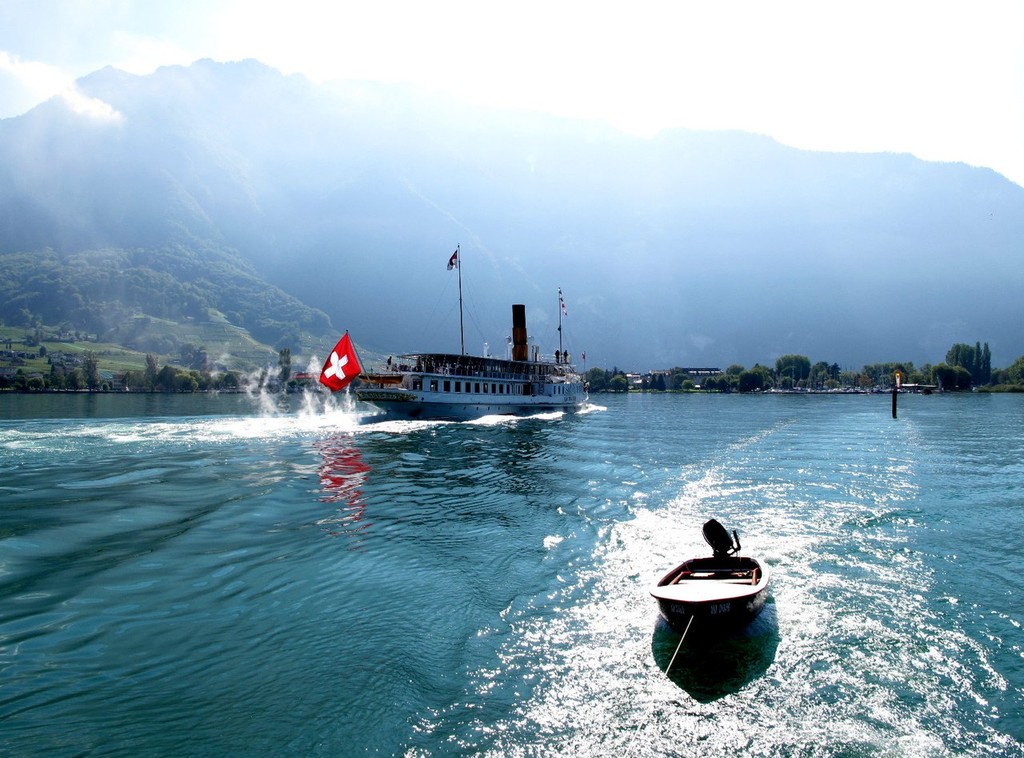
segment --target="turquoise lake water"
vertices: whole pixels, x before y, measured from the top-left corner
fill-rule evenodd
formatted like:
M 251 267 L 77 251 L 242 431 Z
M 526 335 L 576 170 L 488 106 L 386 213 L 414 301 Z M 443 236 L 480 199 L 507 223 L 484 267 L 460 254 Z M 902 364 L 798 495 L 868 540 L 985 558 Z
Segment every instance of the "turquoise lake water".
M 0 755 L 674 755 L 859 756 L 1024 755 L 1024 397 L 976 394 L 901 397 L 896 421 L 887 396 L 693 395 L 596 396 L 587 413 L 461 423 L 373 421 L 360 409 L 288 398 L 293 408 L 246 396 L 0 396 Z M 745 633 L 708 648 L 684 648 L 666 675 L 679 638 L 661 623 L 647 589 L 668 567 L 707 551 L 700 527 L 710 516 L 739 531 L 745 553 L 764 557 L 775 572 L 766 609 Z

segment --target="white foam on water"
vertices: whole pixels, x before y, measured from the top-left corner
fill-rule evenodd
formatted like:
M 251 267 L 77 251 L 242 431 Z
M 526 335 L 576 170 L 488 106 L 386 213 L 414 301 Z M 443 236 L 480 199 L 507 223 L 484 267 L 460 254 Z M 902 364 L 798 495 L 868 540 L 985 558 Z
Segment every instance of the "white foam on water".
M 408 434 L 422 429 L 452 423 L 440 420 L 408 420 L 388 418 L 357 404 L 348 393 L 339 393 L 333 396 L 316 393 L 284 396 L 265 392 L 252 394 L 254 414 L 196 416 L 173 419 L 135 417 L 93 421 L 76 419 L 65 423 L 56 422 L 31 429 L 12 428 L 0 431 L 0 448 L 21 454 L 73 452 L 79 447 L 101 443 L 127 447 L 156 444 L 178 446 L 247 440 L 284 440 L 317 437 L 341 432 L 355 434 L 369 433 Z
M 839 476 L 815 462 L 789 473 L 772 472 L 774 434 L 791 429 L 789 422 L 734 444 L 710 461 L 682 468 L 678 475 L 678 495 L 661 505 L 641 496 L 632 498 L 633 518 L 603 527 L 596 553 L 576 575 L 560 575 L 559 589 L 505 615 L 513 630 L 495 669 L 479 672 L 480 696 L 493 689 L 496 681 L 536 676 L 538 684 L 503 723 L 476 725 L 488 741 L 488 754 L 684 755 L 749 753 L 766 755 L 850 753 L 916 755 L 944 754 L 980 740 L 992 746 L 1011 744 L 981 719 L 970 727 L 951 727 L 945 715 L 972 703 L 985 714 L 982 686 L 1001 686 L 982 646 L 937 613 L 928 601 L 935 579 L 911 546 L 914 530 L 921 528 L 912 514 L 899 510 L 914 499 L 913 460 L 897 453 L 885 464 L 870 467 L 870 479 L 853 470 Z M 745 554 L 763 556 L 775 571 L 767 608 L 745 634 L 764 651 L 763 670 L 753 670 L 747 681 L 711 699 L 698 699 L 660 668 L 651 651 L 658 631 L 657 608 L 647 589 L 684 557 L 709 554 L 699 528 L 711 516 L 731 527 L 739 521 Z M 544 541 L 550 553 L 571 548 L 571 538 Z M 980 683 L 976 669 L 991 673 Z
M 522 417 L 502 414 L 494 414 L 490 415 L 486 415 L 460 422 L 470 425 L 483 426 L 514 426 L 520 421 Z

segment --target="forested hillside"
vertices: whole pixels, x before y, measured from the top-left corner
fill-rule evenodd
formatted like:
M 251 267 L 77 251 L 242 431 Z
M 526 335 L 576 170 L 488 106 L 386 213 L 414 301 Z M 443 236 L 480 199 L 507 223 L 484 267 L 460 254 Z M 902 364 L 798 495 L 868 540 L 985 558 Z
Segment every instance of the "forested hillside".
M 31 253 L 9 253 L 0 257 L 0 319 L 11 325 L 49 325 L 92 334 L 101 341 L 117 343 L 145 353 L 176 354 L 181 344 L 175 333 L 158 322 L 195 323 L 224 321 L 252 335 L 255 339 L 275 348 L 309 346 L 313 336 L 319 342 L 332 332 L 327 316 L 262 281 L 239 255 L 206 246 L 196 249 L 179 244 L 155 249 L 130 251 L 113 249 L 59 252 L 49 249 Z

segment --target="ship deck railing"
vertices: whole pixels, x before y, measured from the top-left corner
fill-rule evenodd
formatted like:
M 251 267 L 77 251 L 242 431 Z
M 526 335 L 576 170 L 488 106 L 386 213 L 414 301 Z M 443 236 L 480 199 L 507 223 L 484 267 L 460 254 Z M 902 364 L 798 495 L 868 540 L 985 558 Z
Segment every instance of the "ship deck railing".
M 369 373 L 384 376 L 400 376 L 407 373 L 442 376 L 455 379 L 472 380 L 489 380 L 535 382 L 550 379 L 569 381 L 576 374 L 570 364 L 523 362 L 522 371 L 509 372 L 488 370 L 482 362 L 490 359 L 476 359 L 482 363 L 447 362 L 439 364 L 394 364 Z

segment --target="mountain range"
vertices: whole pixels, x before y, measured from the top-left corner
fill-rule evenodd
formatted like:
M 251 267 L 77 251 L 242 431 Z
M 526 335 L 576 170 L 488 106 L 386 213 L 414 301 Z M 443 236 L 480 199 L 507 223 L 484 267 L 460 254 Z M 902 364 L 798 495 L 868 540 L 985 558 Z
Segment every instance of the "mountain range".
M 75 324 L 145 348 L 145 335 L 125 327 L 126 320 L 216 318 L 273 347 L 324 354 L 344 329 L 373 354 L 459 350 L 459 273 L 463 284 L 466 352 L 505 354 L 512 303 L 526 303 L 531 338 L 548 354 L 558 347 L 559 289 L 564 293 L 563 346 L 592 366 L 639 369 L 765 363 L 792 352 L 847 367 L 886 361 L 940 362 L 952 343 L 989 342 L 994 365 L 1005 366 L 1024 353 L 1020 295 L 1024 281 L 1024 189 L 989 169 L 921 161 L 907 154 L 846 154 L 803 151 L 748 133 L 672 130 L 644 139 L 599 123 L 478 107 L 406 86 L 352 82 L 317 84 L 255 62 L 198 62 L 138 76 L 107 67 L 76 82 L 87 106 L 57 97 L 16 118 L 0 120 L 0 317 L 10 324 L 29 316 Z M 458 245 L 462 270 L 446 267 Z

